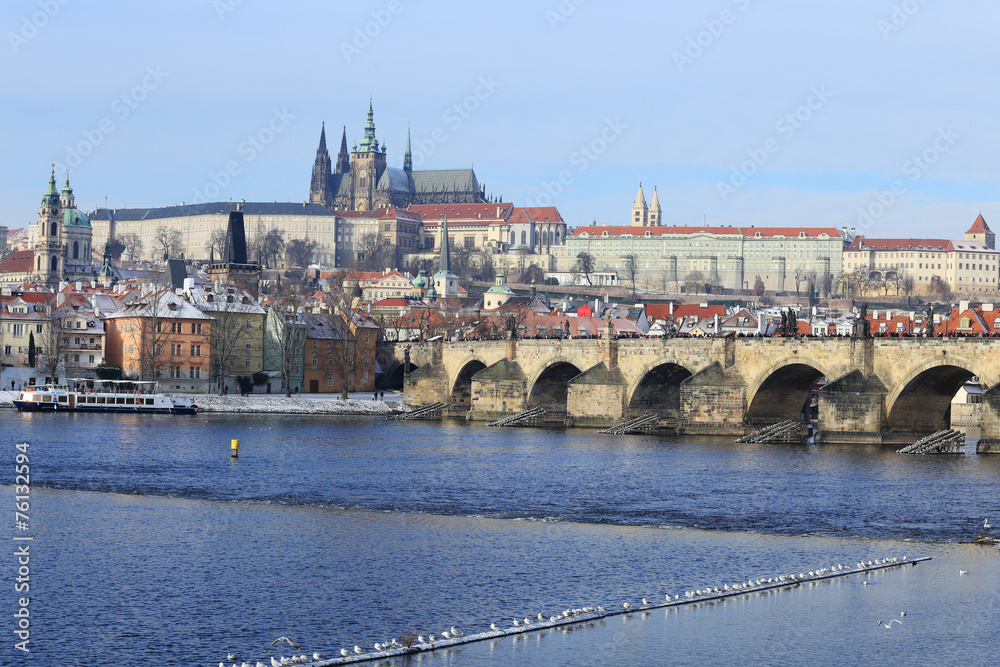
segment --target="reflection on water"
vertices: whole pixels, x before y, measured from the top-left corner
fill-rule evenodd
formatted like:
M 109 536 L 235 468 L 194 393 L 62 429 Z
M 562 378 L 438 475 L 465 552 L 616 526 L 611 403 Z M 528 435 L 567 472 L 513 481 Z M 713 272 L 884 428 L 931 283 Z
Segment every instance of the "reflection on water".
M 873 576 L 865 587 L 858 577 L 722 603 L 608 619 L 584 630 L 551 631 L 382 664 L 460 665 L 715 664 L 747 659 L 768 664 L 801 664 L 805 656 L 826 664 L 855 664 L 934 655 L 936 664 L 987 664 L 1000 594 L 999 550 L 964 544 L 989 515 L 1000 517 L 996 456 L 906 457 L 881 447 L 776 447 L 644 437 L 613 438 L 586 431 L 538 430 L 499 431 L 450 423 L 439 425 L 345 418 L 200 415 L 192 419 L 122 418 L 112 430 L 100 415 L 4 415 L 5 431 L 32 442 L 36 542 L 33 599 L 37 633 L 30 664 L 216 664 L 234 649 L 252 664 L 267 657 L 266 645 L 282 633 L 326 654 L 411 633 L 438 633 L 454 624 L 471 631 L 516 618 L 592 604 L 620 608 L 622 602 L 757 576 L 767 576 L 888 555 L 933 556 L 931 563 Z M 886 632 L 875 622 L 906 608 L 905 625 Z M 229 462 L 228 442 L 241 438 L 240 461 Z M 13 665 L 12 647 L 3 646 L 0 662 Z

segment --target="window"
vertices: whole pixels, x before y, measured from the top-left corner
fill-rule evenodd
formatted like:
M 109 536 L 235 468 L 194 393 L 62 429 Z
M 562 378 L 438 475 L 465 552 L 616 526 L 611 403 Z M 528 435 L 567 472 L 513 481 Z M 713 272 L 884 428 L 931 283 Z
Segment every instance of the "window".
M 95 364 L 95 355 L 91 355 L 93 354 L 89 355 L 89 363 L 93 364 L 94 362 Z
M 252 321 L 249 319 L 247 319 L 245 323 L 245 325 L 247 329 L 251 329 L 252 327 Z
M 333 379 L 332 377 L 328 377 L 328 386 L 331 387 L 333 386 Z
M 13 330 L 12 332 L 14 337 L 23 337 L 24 331 L 24 325 L 21 323 L 14 323 L 13 326 Z
M 201 356 L 201 345 L 191 345 L 190 348 L 191 349 L 190 356 Z
M 194 334 L 201 334 L 202 332 L 202 324 L 200 323 L 192 323 L 191 326 L 191 333 Z
M 197 379 L 201 377 L 201 371 L 200 367 L 191 367 L 190 372 L 190 377 L 193 379 Z
M 39 334 L 43 333 L 43 325 L 41 324 L 37 324 L 35 328 L 35 333 Z
M 251 358 L 245 358 L 245 367 L 251 367 Z
M 251 350 L 251 343 L 248 339 L 245 343 L 245 349 L 247 350 Z
M 312 357 L 312 365 L 315 366 L 318 364 L 318 356 L 317 354 L 313 354 Z
M 363 354 L 363 363 L 367 364 L 368 363 L 369 363 L 370 356 L 370 352 L 366 350 Z
M 370 332 L 366 331 L 364 334 L 364 341 L 365 343 L 369 343 L 369 340 Z

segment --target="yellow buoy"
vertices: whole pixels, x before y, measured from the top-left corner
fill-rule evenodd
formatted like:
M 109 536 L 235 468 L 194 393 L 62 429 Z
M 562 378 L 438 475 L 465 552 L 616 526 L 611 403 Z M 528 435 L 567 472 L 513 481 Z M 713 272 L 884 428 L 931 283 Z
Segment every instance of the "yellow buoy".
M 231 458 L 238 458 L 239 444 L 240 443 L 239 439 L 231 439 Z

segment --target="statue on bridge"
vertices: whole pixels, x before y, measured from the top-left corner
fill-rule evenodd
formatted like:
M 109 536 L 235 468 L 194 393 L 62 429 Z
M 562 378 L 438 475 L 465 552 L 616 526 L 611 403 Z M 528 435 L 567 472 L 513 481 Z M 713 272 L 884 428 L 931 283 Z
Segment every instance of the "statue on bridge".
M 925 336 L 930 337 L 935 337 L 934 312 L 933 303 L 928 306 L 925 325 Z
M 410 373 L 410 345 L 406 345 L 404 349 L 404 365 L 403 372 L 404 378 L 408 378 Z
M 797 337 L 798 335 L 797 316 L 793 308 L 790 307 L 787 312 L 787 334 L 793 337 Z
M 855 323 L 853 338 L 857 339 L 866 340 L 871 339 L 870 324 L 867 318 L 868 306 L 868 302 L 864 302 L 861 307 L 858 318 Z

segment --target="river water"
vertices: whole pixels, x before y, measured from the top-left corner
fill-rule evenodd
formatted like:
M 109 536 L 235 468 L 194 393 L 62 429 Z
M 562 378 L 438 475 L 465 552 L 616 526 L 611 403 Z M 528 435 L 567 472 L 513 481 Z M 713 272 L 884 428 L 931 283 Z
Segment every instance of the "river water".
M 997 664 L 1000 641 L 1000 549 L 967 544 L 981 530 L 984 517 L 1000 525 L 1000 456 L 905 456 L 881 447 L 740 445 L 721 439 L 605 435 L 574 429 L 492 429 L 455 422 L 397 422 L 369 417 L 200 414 L 193 417 L 23 414 L 0 411 L 2 442 L 12 472 L 17 441 L 31 442 L 31 654 L 14 649 L 13 620 L 4 628 L 0 662 L 13 665 L 215 665 L 233 651 L 252 664 L 283 652 L 266 646 L 281 634 L 294 638 L 305 650 L 337 655 L 340 649 L 459 626 L 469 633 L 521 617 L 587 605 L 612 607 L 695 588 L 884 556 L 933 557 L 920 565 L 711 604 L 611 618 L 587 626 L 537 633 L 379 663 L 383 665 L 624 665 L 762 663 L 868 664 L 900 660 L 915 664 Z M 1 601 L 12 620 L 17 596 L 9 585 Z M 241 439 L 239 460 L 230 461 L 229 439 Z M 13 581 L 17 567 L 9 556 L 4 576 Z M 903 620 L 886 631 L 876 621 Z M 3 488 L 13 506 L 13 486 Z

